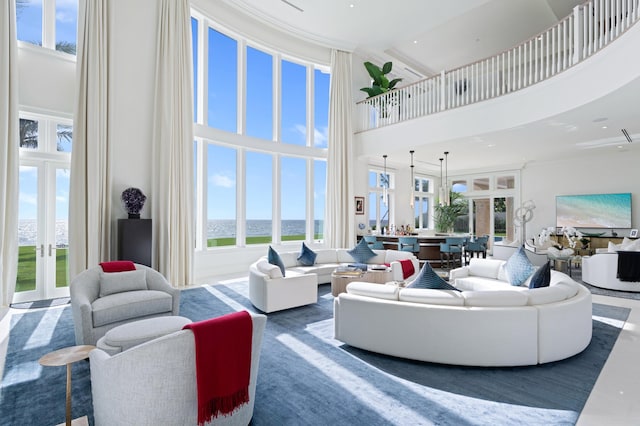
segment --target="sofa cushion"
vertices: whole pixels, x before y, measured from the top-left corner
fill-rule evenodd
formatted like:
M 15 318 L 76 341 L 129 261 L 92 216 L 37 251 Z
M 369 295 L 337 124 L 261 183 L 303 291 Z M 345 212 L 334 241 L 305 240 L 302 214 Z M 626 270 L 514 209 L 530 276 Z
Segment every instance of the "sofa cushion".
M 338 262 L 337 251 L 339 250 L 333 249 L 320 249 L 316 251 L 316 261 L 315 259 L 316 264 L 329 264 L 327 263 L 336 264 L 340 262 Z M 351 262 L 351 259 L 347 260 Z
M 506 290 L 518 287 L 512 286 L 507 282 L 494 279 L 469 276 L 471 277 L 465 277 L 457 278 L 454 283 L 456 288 L 460 290 L 485 291 Z
M 283 262 L 281 258 L 277 252 L 270 246 L 269 247 L 268 252 L 268 256 L 267 258 L 268 262 L 279 267 L 281 271 L 283 277 L 286 276 L 285 271 L 285 267 Z
M 399 296 L 399 300 L 408 302 L 439 305 L 463 306 L 465 300 L 462 296 L 460 291 L 444 290 L 409 288 L 400 289 Z
M 395 285 L 388 285 L 355 281 L 348 284 L 346 288 L 348 294 L 352 294 L 388 300 L 398 300 L 399 288 Z
M 146 278 L 146 274 L 145 270 L 142 269 L 136 270 L 122 272 L 100 273 L 100 284 L 99 297 L 103 297 L 109 295 L 123 292 L 143 290 L 147 290 Z
M 353 257 L 356 262 L 364 263 L 368 263 L 369 259 L 375 257 L 376 255 L 369 247 L 367 243 L 364 239 L 361 239 L 359 243 L 352 249 L 347 252 Z
M 465 299 L 465 306 L 488 307 L 513 306 L 525 306 L 528 302 L 528 295 L 523 292 L 511 290 L 499 290 L 495 291 L 463 291 L 462 295 Z
M 532 288 L 527 292 L 528 296 L 528 305 L 541 305 L 561 301 L 567 299 L 567 291 L 559 286 L 554 286 L 550 287 L 546 287 Z
M 172 311 L 173 300 L 171 295 L 162 291 L 150 290 L 145 290 L 141 291 L 130 291 L 113 294 L 96 299 L 92 304 L 93 327 L 99 327 L 104 325 L 131 319 L 152 315 L 170 314 Z
M 428 262 L 425 262 L 424 265 L 417 276 L 411 283 L 407 285 L 407 288 L 426 289 L 455 290 L 460 291 L 448 283 L 437 274 L 432 268 Z
M 505 269 L 509 278 L 509 282 L 513 285 L 518 286 L 525 282 L 534 272 L 535 268 L 526 255 L 524 247 L 520 247 L 518 251 L 513 254 L 507 261 L 505 265 Z
M 256 264 L 256 268 L 262 273 L 267 274 L 271 279 L 278 278 L 282 278 L 283 276 L 280 267 L 276 265 L 271 264 L 265 259 L 260 259 Z
M 551 278 L 550 267 L 550 262 L 547 262 L 536 271 L 533 275 L 530 281 L 529 286 L 530 289 L 548 287 L 550 283 Z
M 300 264 L 304 266 L 310 266 L 314 265 L 317 255 L 314 251 L 307 247 L 305 243 L 302 241 L 301 251 L 297 259 Z
M 468 267 L 470 276 L 475 276 L 494 279 L 498 278 L 500 267 L 506 262 L 503 260 L 493 259 L 489 259 L 471 258 L 470 262 Z

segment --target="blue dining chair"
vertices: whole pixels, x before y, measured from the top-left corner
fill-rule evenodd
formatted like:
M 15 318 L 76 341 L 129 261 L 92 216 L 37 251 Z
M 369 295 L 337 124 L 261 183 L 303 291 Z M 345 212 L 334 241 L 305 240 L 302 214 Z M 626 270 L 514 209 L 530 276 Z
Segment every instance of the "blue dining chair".
M 417 237 L 398 237 L 398 251 L 409 251 L 417 254 L 420 250 L 420 248 Z
M 375 236 L 369 235 L 365 235 L 364 238 L 368 245 L 372 250 L 384 250 L 384 245 L 382 241 L 377 241 L 377 237 Z
M 462 259 L 463 247 L 465 239 L 457 237 L 449 237 L 445 239 L 445 243 L 440 243 L 440 254 L 441 266 L 444 265 L 444 259 L 446 256 L 446 268 L 451 268 L 451 264 L 455 268 L 457 261 L 462 267 Z

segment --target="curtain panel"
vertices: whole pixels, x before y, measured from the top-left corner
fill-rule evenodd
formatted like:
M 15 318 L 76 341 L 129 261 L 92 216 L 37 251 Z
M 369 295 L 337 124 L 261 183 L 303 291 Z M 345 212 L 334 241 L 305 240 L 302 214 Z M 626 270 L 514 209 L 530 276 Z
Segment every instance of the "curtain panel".
M 16 283 L 18 255 L 18 225 L 19 133 L 18 94 L 16 22 L 15 1 L 0 1 L 0 94 L 0 160 L 0 306 L 8 306 L 12 301 Z
M 167 278 L 173 286 L 182 287 L 192 283 L 193 256 L 194 248 L 193 219 L 193 112 L 192 55 L 190 9 L 188 0 L 161 0 L 159 14 L 154 119 L 152 188 L 153 198 L 152 206 L 154 222 L 154 257 L 153 266 Z
M 110 258 L 111 235 L 111 150 L 109 145 L 108 124 L 109 111 L 108 88 L 108 0 L 80 0 L 78 16 L 78 41 L 76 73 L 76 101 L 74 117 L 74 145 L 71 158 L 71 166 L 69 212 L 69 272 L 71 279 L 84 270 Z
M 331 70 L 328 139 L 327 181 L 327 189 L 325 241 L 328 246 L 337 248 L 353 246 L 355 237 L 353 185 L 349 178 L 349 171 L 353 164 L 352 141 L 353 136 L 352 125 L 352 105 L 353 99 L 351 91 L 352 77 L 352 57 L 351 53 L 333 50 L 331 56 Z

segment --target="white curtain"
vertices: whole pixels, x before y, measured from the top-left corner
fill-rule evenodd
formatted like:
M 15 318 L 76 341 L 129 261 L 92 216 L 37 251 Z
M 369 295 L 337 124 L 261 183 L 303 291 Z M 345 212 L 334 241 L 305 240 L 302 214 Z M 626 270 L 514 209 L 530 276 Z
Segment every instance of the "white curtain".
M 158 30 L 153 148 L 152 205 L 154 224 L 154 267 L 166 277 L 172 285 L 179 287 L 191 284 L 194 245 L 193 224 L 193 193 L 194 189 L 193 174 L 193 101 L 190 9 L 188 0 L 161 0 Z
M 325 241 L 329 247 L 341 248 L 353 246 L 355 240 L 355 230 L 353 186 L 349 178 L 353 160 L 352 147 L 352 109 L 353 99 L 351 91 L 352 77 L 352 53 L 332 50 L 330 93 L 328 142 L 327 179 L 327 197 L 325 219 Z
M 74 120 L 74 137 L 71 164 L 69 215 L 69 269 L 71 279 L 84 270 L 110 258 L 111 226 L 111 160 L 108 130 L 108 52 L 107 31 L 108 15 L 107 0 L 80 0 L 79 5 L 78 24 L 77 74 L 76 101 Z
M 0 94 L 0 151 L 0 301 L 0 306 L 8 306 L 12 301 L 16 283 L 18 244 L 17 232 L 18 224 L 19 131 L 17 59 L 16 20 L 15 1 L 0 1 Z

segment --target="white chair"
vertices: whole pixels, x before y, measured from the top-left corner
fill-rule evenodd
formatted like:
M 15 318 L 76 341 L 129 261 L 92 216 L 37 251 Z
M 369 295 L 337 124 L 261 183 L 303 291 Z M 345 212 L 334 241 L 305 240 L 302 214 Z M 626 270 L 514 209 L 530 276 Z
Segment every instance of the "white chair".
M 197 387 L 195 365 L 195 340 L 191 330 L 182 330 L 147 342 L 112 356 L 99 349 L 90 352 L 91 382 L 95 422 L 96 426 L 109 425 L 131 426 L 158 425 L 197 425 Z M 212 420 L 208 425 L 248 425 L 252 417 L 256 395 L 256 387 L 262 339 L 266 323 L 266 315 L 251 313 L 253 325 L 251 364 L 249 391 L 249 402 L 241 406 L 229 416 L 220 416 Z
M 144 270 L 146 285 L 143 289 L 134 285 L 127 291 L 126 283 L 108 294 L 101 290 L 101 283 L 104 279 L 103 274 L 108 276 L 112 281 L 118 277 L 117 273 L 103 273 L 100 266 L 89 269 L 81 273 L 70 282 L 70 294 L 74 325 L 75 336 L 77 345 L 96 345 L 97 341 L 111 329 L 118 326 L 132 321 L 166 315 L 179 315 L 179 307 L 180 291 L 169 284 L 162 274 L 144 265 L 135 264 L 137 270 Z

